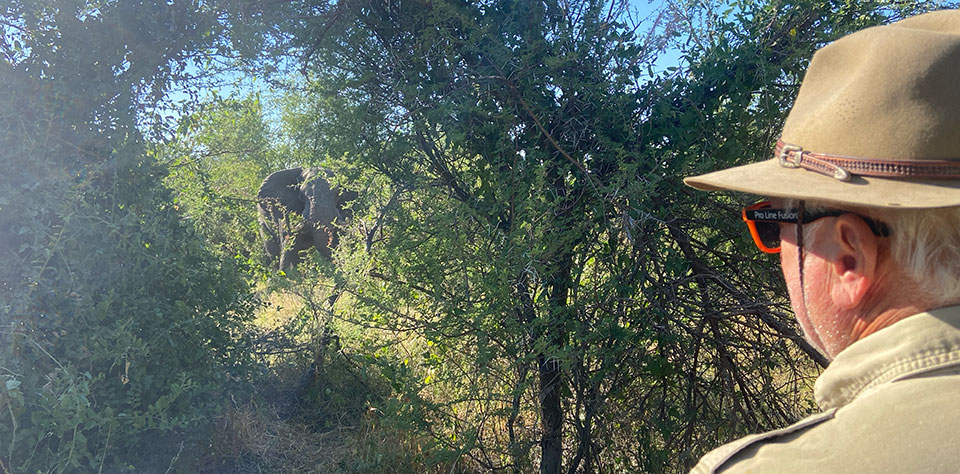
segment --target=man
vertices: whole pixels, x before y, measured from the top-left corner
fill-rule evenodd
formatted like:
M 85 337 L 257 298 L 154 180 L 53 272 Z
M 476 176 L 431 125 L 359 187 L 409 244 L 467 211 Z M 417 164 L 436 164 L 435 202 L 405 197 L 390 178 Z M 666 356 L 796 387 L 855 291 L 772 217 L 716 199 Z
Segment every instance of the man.
M 744 210 L 743 216 L 759 248 L 767 252 L 779 252 L 791 302 L 806 338 L 832 361 L 815 383 L 815 397 L 823 412 L 784 429 L 743 438 L 709 452 L 691 472 L 779 472 L 834 473 L 869 472 L 960 473 L 960 305 L 960 280 L 960 11 L 939 11 L 851 34 L 819 50 L 811 62 L 772 159 L 686 179 L 687 185 L 706 190 L 735 190 L 772 198 Z

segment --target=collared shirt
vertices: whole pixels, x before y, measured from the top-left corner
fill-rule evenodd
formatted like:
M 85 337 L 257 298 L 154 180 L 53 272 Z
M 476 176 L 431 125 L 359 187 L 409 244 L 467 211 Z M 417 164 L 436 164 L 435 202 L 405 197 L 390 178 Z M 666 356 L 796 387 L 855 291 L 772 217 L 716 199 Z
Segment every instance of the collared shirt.
M 816 401 L 823 411 L 786 428 L 745 437 L 711 451 L 692 469 L 691 474 L 720 473 L 960 473 L 960 305 L 910 316 L 851 345 L 839 354 L 818 379 L 814 388 Z

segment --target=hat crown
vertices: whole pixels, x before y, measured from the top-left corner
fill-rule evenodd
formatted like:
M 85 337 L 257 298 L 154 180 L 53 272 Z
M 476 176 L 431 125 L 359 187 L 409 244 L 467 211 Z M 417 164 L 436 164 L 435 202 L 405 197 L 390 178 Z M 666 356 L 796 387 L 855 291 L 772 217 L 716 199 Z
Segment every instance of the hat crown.
M 840 39 L 816 52 L 807 71 L 794 106 L 787 118 L 781 138 L 785 142 L 818 153 L 895 160 L 960 160 L 960 11 L 940 11 L 918 16 L 889 25 L 865 29 Z

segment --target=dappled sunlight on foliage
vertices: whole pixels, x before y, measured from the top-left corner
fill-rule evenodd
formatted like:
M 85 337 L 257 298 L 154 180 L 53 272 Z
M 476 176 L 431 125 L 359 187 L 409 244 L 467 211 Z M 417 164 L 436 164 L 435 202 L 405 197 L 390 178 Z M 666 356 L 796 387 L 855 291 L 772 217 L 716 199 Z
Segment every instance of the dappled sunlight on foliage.
M 822 1 L 667 2 L 655 15 L 638 15 L 629 1 L 317 1 L 110 2 L 14 0 L 0 10 L 0 351 L 0 472 L 347 472 L 684 472 L 708 449 L 749 432 L 785 426 L 813 410 L 809 387 L 825 361 L 797 332 L 775 261 L 757 255 L 736 218 L 741 196 L 691 193 L 681 177 L 768 156 L 813 50 L 847 32 L 953 3 Z M 269 262 L 257 224 L 257 187 L 272 172 L 300 166 L 324 168 L 331 185 L 358 193 L 336 224 L 340 243 L 328 259 L 309 249 L 295 268 L 281 273 Z M 270 91 L 245 90 L 226 97 L 204 87 L 225 77 L 268 83 Z M 681 56 L 679 65 L 663 68 L 656 62 L 667 48 Z M 174 108 L 169 92 L 174 85 L 191 90 Z

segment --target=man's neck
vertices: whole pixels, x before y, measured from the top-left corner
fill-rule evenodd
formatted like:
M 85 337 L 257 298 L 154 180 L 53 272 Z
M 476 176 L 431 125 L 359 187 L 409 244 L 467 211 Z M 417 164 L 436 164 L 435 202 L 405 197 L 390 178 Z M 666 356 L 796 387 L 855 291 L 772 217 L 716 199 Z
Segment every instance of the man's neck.
M 850 342 L 852 343 L 864 338 L 901 320 L 916 314 L 924 312 L 930 308 L 925 306 L 913 305 L 908 305 L 885 310 L 874 316 L 866 318 L 858 317 L 855 321 Z

